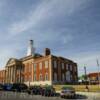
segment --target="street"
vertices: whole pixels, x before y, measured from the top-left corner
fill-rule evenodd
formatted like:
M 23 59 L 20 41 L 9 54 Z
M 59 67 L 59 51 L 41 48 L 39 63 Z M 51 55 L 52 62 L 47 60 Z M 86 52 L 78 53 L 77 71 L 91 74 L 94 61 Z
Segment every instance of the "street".
M 53 97 L 46 97 L 38 95 L 28 95 L 27 93 L 23 93 L 9 92 L 4 92 L 0 91 L 0 100 L 41 100 L 39 99 L 44 100 L 65 100 L 59 96 Z M 83 100 L 81 99 L 86 100 L 100 100 L 100 98 L 92 97 L 93 96 L 89 97 L 85 96 L 86 95 L 81 95 L 77 94 L 76 98 L 72 99 L 75 100 Z M 66 98 L 64 99 L 68 100 L 68 98 Z M 71 100 L 71 99 L 70 98 L 70 100 Z

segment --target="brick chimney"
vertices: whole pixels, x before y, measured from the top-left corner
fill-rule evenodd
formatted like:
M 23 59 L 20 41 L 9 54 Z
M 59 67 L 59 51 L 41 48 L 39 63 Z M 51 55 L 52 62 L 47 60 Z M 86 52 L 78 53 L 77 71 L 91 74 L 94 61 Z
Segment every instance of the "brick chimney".
M 45 56 L 47 56 L 51 54 L 51 52 L 49 48 L 45 48 Z

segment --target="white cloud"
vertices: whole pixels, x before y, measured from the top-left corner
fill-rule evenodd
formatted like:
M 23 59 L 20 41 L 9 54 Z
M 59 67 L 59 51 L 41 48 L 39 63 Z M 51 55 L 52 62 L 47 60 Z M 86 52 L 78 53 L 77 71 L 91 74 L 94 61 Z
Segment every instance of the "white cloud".
M 26 17 L 21 20 L 17 22 L 16 21 L 11 24 L 8 28 L 8 30 L 9 34 L 14 35 L 18 34 L 19 33 L 23 32 L 30 29 L 31 27 L 34 28 L 39 26 L 37 25 L 43 25 L 41 24 L 46 23 L 47 20 L 46 19 L 54 17 L 56 18 L 57 17 L 60 15 L 60 16 L 67 13 L 69 15 L 75 11 L 75 10 L 79 10 L 80 9 L 82 4 L 86 3 L 87 0 L 82 1 L 78 0 L 74 1 L 74 0 L 50 0 L 51 1 L 47 0 L 48 1 L 44 0 L 43 1 L 43 2 L 38 5 L 35 10 L 31 9 L 30 10 L 29 12 L 26 12 Z M 62 18 L 61 20 L 63 20 Z

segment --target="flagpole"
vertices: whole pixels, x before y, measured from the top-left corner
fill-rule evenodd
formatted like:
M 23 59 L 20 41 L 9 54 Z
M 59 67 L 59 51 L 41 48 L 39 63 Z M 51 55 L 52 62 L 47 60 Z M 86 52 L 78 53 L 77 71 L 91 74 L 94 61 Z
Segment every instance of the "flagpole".
M 100 68 L 99 63 L 98 59 L 97 58 L 97 62 L 98 72 L 98 85 L 100 89 L 100 73 L 99 68 L 100 70 L 99 66 Z

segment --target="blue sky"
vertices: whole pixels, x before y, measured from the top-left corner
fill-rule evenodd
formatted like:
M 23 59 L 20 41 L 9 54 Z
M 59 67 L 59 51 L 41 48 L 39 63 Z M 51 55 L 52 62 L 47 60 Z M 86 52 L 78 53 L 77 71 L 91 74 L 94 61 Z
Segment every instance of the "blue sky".
M 97 71 L 96 59 L 98 58 L 100 62 L 100 9 L 100 0 L 0 0 L 0 68 L 2 69 L 5 65 L 7 60 L 11 57 L 15 57 L 19 58 L 25 56 L 26 56 L 27 48 L 29 39 L 33 39 L 35 42 L 36 52 L 43 53 L 45 47 L 51 48 L 52 52 L 52 54 L 65 57 L 73 60 L 77 62 L 78 64 L 79 74 L 85 73 L 83 69 L 84 65 L 87 66 L 87 71 L 90 72 Z

